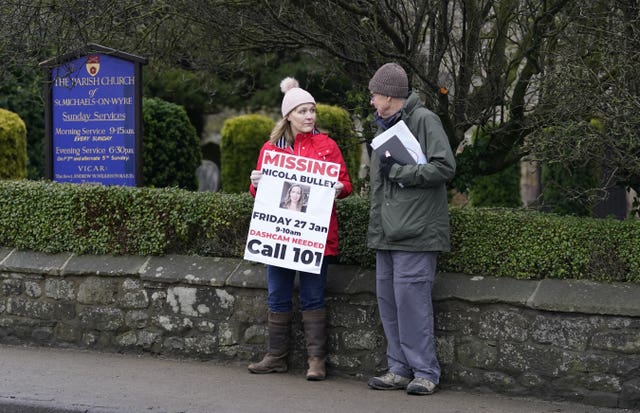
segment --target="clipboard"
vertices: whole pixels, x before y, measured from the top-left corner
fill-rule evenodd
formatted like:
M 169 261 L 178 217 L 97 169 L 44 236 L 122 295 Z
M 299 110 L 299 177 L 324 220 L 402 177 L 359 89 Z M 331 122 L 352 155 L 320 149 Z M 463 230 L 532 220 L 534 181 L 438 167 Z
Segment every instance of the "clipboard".
M 395 134 L 375 149 L 374 150 L 380 158 L 386 157 L 385 153 L 388 151 L 391 155 L 399 164 L 404 165 L 416 165 L 418 157 L 417 154 L 412 154 L 402 143 L 398 137 Z
M 426 164 L 427 160 L 417 140 L 403 120 L 399 120 L 395 125 L 383 132 L 372 140 L 371 145 L 373 150 L 381 157 L 385 156 L 387 149 L 393 157 L 404 165 Z

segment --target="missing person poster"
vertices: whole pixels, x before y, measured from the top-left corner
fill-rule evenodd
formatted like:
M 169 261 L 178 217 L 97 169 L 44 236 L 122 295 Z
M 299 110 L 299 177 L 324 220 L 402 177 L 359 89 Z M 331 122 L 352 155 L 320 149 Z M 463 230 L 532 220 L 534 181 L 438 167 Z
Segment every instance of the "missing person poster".
M 262 176 L 258 186 L 244 255 L 244 259 L 316 274 L 320 273 L 335 194 L 334 186 L 338 180 L 340 168 L 339 164 L 312 159 L 274 151 L 264 151 L 262 163 Z

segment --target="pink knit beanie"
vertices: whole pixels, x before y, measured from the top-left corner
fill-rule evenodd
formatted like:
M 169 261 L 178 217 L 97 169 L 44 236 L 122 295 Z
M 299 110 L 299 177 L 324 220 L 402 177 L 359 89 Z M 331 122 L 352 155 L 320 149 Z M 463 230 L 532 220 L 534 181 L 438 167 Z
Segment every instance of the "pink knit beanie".
M 387 63 L 379 68 L 369 82 L 369 92 L 396 98 L 407 98 L 408 94 L 408 78 L 404 69 L 398 63 Z
M 280 85 L 281 91 L 285 94 L 282 103 L 281 109 L 283 117 L 285 117 L 294 109 L 301 104 L 310 103 L 316 104 L 315 100 L 311 94 L 305 90 L 299 87 L 298 81 L 292 77 L 287 77 L 281 81 Z

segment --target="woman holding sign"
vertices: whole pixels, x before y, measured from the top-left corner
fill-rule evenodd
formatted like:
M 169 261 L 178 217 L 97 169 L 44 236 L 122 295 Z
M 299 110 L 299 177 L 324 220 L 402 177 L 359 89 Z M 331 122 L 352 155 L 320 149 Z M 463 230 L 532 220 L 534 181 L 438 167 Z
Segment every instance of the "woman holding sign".
M 352 187 L 345 162 L 338 146 L 334 140 L 316 130 L 316 101 L 310 93 L 300 87 L 296 79 L 288 77 L 281 82 L 280 86 L 284 96 L 281 107 L 283 117 L 275 126 L 261 150 L 256 168 L 251 174 L 250 192 L 255 197 L 262 174 L 262 159 L 265 151 L 273 151 L 340 164 L 340 169 L 338 179 L 334 186 L 336 198 L 344 198 L 351 193 Z M 297 271 L 273 265 L 267 265 L 268 304 L 268 344 L 267 353 L 261 361 L 247 366 L 251 373 L 264 373 L 283 372 L 288 370 L 287 358 L 289 352 L 290 328 L 292 319 L 294 282 Z M 326 375 L 325 363 L 326 323 L 325 290 L 328 260 L 324 259 L 319 274 L 310 273 L 299 271 L 300 301 L 309 365 L 306 375 L 308 380 L 323 380 Z M 324 256 L 336 256 L 338 252 L 338 222 L 334 203 L 330 218 Z

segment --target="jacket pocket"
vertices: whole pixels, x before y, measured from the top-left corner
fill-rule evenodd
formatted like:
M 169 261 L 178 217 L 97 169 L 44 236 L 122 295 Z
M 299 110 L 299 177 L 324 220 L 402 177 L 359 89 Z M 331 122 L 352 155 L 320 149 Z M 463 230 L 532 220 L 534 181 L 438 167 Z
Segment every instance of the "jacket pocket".
M 392 241 L 396 241 L 413 238 L 422 234 L 426 227 L 427 220 L 425 207 L 427 200 L 426 191 L 421 190 L 405 189 L 396 192 L 394 198 L 384 199 L 381 211 L 381 223 L 384 234 L 387 240 Z

